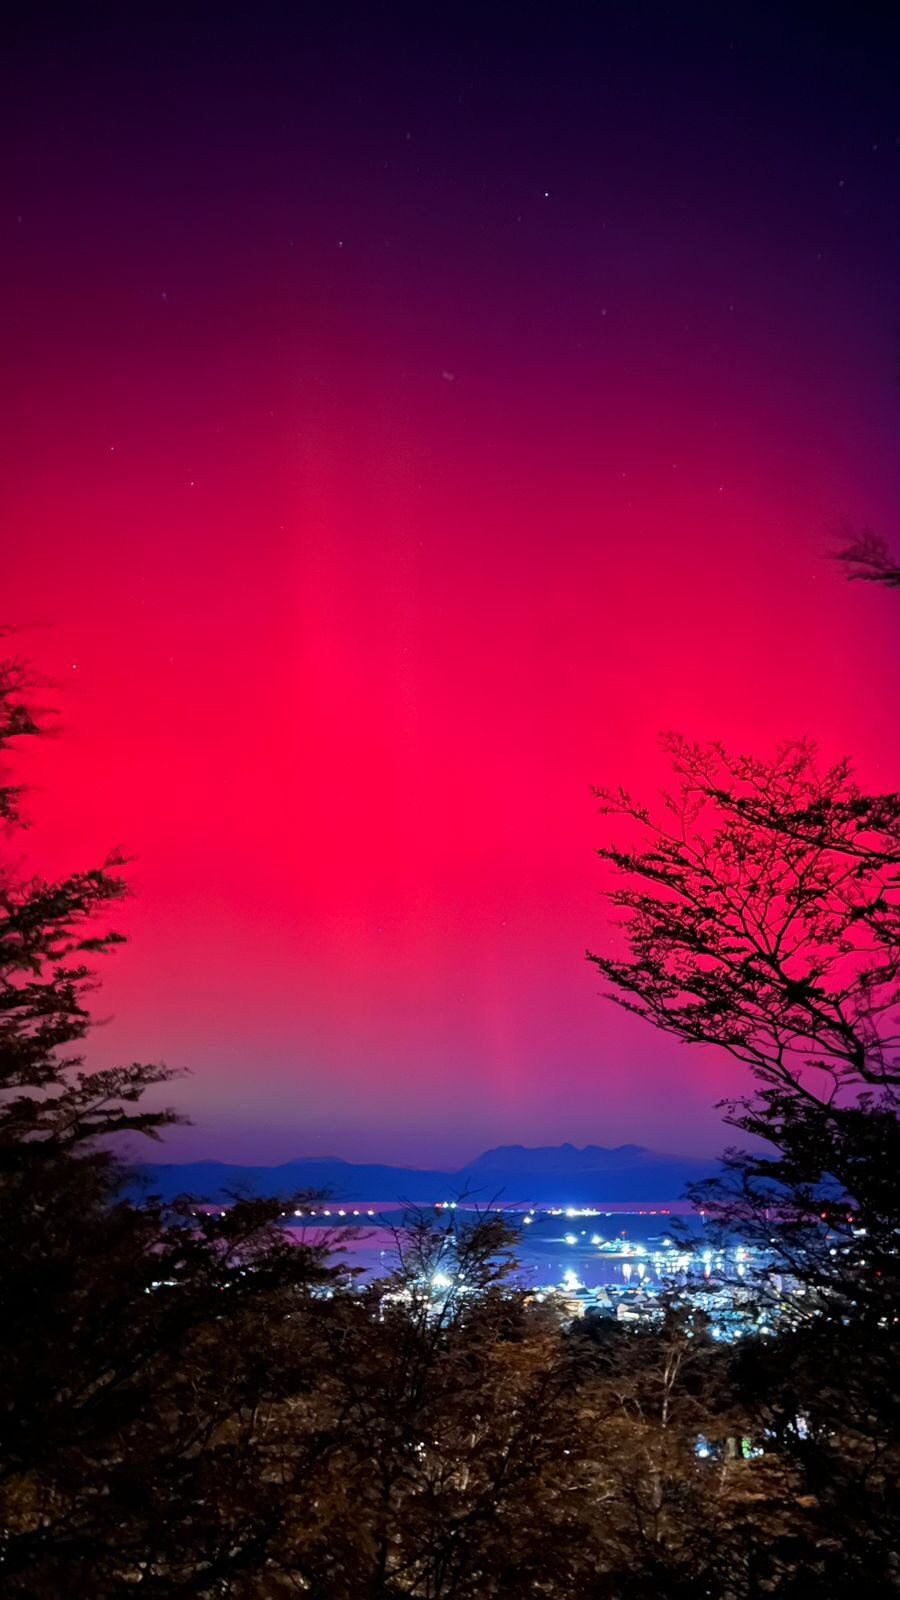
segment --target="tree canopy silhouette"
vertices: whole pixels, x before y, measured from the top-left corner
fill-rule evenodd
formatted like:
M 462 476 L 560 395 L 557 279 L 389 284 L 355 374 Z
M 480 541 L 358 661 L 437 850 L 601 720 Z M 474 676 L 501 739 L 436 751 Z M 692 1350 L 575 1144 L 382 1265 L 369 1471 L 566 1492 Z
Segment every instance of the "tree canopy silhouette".
M 165 1066 L 136 1064 L 90 1072 L 78 1048 L 88 1034 L 95 961 L 122 941 L 104 920 L 126 891 L 121 857 L 56 880 L 23 874 L 13 843 L 24 823 L 22 789 L 3 768 L 0 803 L 7 853 L 0 869 L 0 1278 L 4 1310 L 0 1331 L 0 1583 L 8 1595 L 117 1594 L 139 1577 L 144 1594 L 195 1593 L 257 1560 L 281 1514 L 255 1450 L 254 1419 L 265 1400 L 304 1383 L 296 1350 L 286 1362 L 278 1340 L 279 1323 L 339 1270 L 326 1264 L 327 1248 L 294 1247 L 278 1227 L 281 1202 L 239 1200 L 223 1214 L 207 1215 L 186 1199 L 166 1208 L 152 1199 L 134 1206 L 121 1193 L 126 1173 L 113 1147 L 122 1133 L 156 1137 L 177 1119 L 174 1111 L 142 1108 L 143 1094 L 172 1078 Z M 32 703 L 37 686 L 24 663 L 12 659 L 0 667 L 0 757 L 6 761 L 18 741 L 43 736 L 49 721 Z
M 751 1142 L 727 1152 L 723 1174 L 693 1189 L 693 1198 L 716 1222 L 724 1240 L 751 1244 L 769 1266 L 757 1286 L 763 1327 L 778 1330 L 777 1340 L 748 1340 L 738 1359 L 739 1391 L 756 1419 L 756 1430 L 793 1459 L 820 1528 L 805 1559 L 832 1595 L 848 1592 L 860 1581 L 890 1593 L 897 1579 L 900 1406 L 900 1217 L 898 1087 L 900 1074 L 900 796 L 862 792 L 847 761 L 821 771 L 810 744 L 788 744 L 769 762 L 666 739 L 675 781 L 656 812 L 622 792 L 598 791 L 601 812 L 632 830 L 629 842 L 603 844 L 599 853 L 612 872 L 610 899 L 619 916 L 617 953 L 588 956 L 609 983 L 613 1000 L 684 1042 L 724 1049 L 750 1068 L 756 1091 L 726 1106 L 727 1120 Z
M 833 554 L 833 558 L 844 565 L 849 580 L 869 582 L 892 588 L 900 586 L 900 565 L 883 536 L 865 527 L 858 534 L 845 529 L 845 543 Z

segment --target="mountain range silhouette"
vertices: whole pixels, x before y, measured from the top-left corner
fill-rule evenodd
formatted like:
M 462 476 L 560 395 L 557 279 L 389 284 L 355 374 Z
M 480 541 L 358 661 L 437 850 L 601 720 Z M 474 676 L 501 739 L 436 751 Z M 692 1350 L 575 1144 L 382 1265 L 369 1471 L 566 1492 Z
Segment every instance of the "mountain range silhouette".
M 463 1196 L 485 1204 L 492 1200 L 532 1203 L 671 1202 L 681 1197 L 687 1184 L 711 1175 L 719 1165 L 715 1161 L 662 1154 L 632 1143 L 615 1147 L 562 1145 L 537 1147 L 505 1145 L 490 1149 L 456 1170 L 436 1171 L 431 1169 L 351 1162 L 333 1157 L 307 1157 L 272 1166 L 246 1166 L 214 1161 L 145 1164 L 135 1168 L 134 1186 L 167 1199 L 185 1193 L 204 1201 L 222 1200 L 235 1192 L 268 1196 L 318 1190 L 337 1200 L 433 1202 Z

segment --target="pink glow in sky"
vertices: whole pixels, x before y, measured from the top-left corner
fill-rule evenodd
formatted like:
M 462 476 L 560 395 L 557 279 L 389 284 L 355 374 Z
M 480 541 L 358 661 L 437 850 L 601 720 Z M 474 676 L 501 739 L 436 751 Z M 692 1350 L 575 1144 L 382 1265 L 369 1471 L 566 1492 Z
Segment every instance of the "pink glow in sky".
M 841 516 L 892 532 L 900 483 L 893 345 L 900 247 L 899 152 L 878 64 L 848 79 L 842 39 L 811 47 L 799 24 L 774 56 L 761 21 L 672 42 L 663 13 L 646 7 L 635 25 L 542 44 L 525 23 L 504 45 L 460 19 L 451 39 L 434 23 L 398 54 L 361 13 L 358 31 L 266 8 L 248 49 L 245 21 L 167 33 L 165 19 L 110 17 L 52 52 L 37 34 L 19 40 L 4 232 L 6 523 L 3 611 L 40 667 L 55 679 L 67 737 L 28 756 L 36 865 L 89 864 L 113 844 L 133 853 L 130 947 L 106 964 L 91 1062 L 160 1057 L 192 1072 L 176 1093 L 196 1124 L 168 1140 L 167 1152 L 265 1160 L 316 1152 L 441 1165 L 498 1142 L 639 1142 L 684 1153 L 716 1150 L 723 1135 L 712 1102 L 744 1081 L 727 1060 L 677 1047 L 603 1002 L 583 952 L 606 938 L 591 783 L 658 787 L 657 732 L 666 727 L 760 751 L 797 734 L 854 754 L 867 782 L 899 785 L 900 614 L 891 596 L 847 585 L 823 556 Z M 807 67 L 795 96 L 790 51 Z

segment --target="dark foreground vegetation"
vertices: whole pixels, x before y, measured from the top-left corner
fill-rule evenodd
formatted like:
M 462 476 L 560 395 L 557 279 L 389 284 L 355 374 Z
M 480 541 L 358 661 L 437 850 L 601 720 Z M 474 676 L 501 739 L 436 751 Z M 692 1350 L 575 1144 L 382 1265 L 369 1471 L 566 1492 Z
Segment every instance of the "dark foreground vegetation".
M 717 1343 L 688 1299 L 650 1328 L 565 1320 L 554 1304 L 531 1302 L 510 1284 L 515 1240 L 500 1217 L 411 1232 L 390 1280 L 362 1287 L 329 1251 L 287 1242 L 278 1201 L 241 1201 L 211 1217 L 184 1203 L 128 1202 L 112 1136 L 135 1130 L 156 1139 L 174 1115 L 144 1109 L 143 1094 L 169 1077 L 161 1066 L 84 1073 L 77 1050 L 87 1031 L 92 962 L 116 941 L 103 920 L 124 891 L 119 860 L 58 883 L 23 877 L 16 862 L 21 793 L 4 776 L 0 812 L 10 848 L 0 882 L 0 1593 L 11 1596 L 312 1596 L 319 1600 L 490 1600 L 490 1596 L 614 1600 L 888 1595 L 898 1588 L 900 1402 L 898 1398 L 898 1160 L 895 1019 L 900 981 L 900 798 L 862 795 L 845 766 L 820 775 L 812 751 L 795 746 L 767 766 L 674 744 L 675 790 L 660 820 L 622 794 L 601 804 L 622 814 L 630 839 L 604 849 L 624 923 L 612 955 L 594 958 L 617 996 L 664 1030 L 736 1053 L 756 1074 L 757 1094 L 729 1114 L 761 1154 L 736 1154 L 704 1203 L 774 1252 L 781 1287 L 777 1335 Z M 41 733 L 26 670 L 12 660 L 0 676 L 0 746 Z

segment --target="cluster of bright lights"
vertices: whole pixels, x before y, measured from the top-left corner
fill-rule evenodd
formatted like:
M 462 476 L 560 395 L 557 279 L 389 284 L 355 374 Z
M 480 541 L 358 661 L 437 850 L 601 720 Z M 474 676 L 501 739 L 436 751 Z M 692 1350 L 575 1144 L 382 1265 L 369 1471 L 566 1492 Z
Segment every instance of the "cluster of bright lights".
M 320 1211 L 310 1208 L 306 1210 L 295 1208 L 292 1215 L 296 1218 L 302 1218 L 306 1217 L 313 1218 L 319 1216 L 330 1217 L 334 1215 L 340 1218 L 346 1218 L 347 1216 L 360 1217 L 364 1215 L 372 1219 L 375 1215 L 375 1211 L 371 1209 L 364 1213 L 358 1208 L 348 1212 L 344 1209 L 338 1209 L 333 1212 L 330 1208 L 324 1208 Z
M 551 1207 L 546 1209 L 544 1214 L 553 1217 L 564 1216 L 568 1219 L 588 1217 L 594 1217 L 604 1214 L 596 1208 L 560 1207 Z
M 549 1207 L 543 1208 L 543 1214 L 552 1217 L 564 1216 L 568 1219 L 596 1217 L 600 1216 L 613 1217 L 616 1213 L 594 1207 L 582 1207 L 568 1206 L 566 1207 Z M 669 1208 L 657 1208 L 633 1207 L 629 1209 L 631 1215 L 650 1216 L 667 1216 L 671 1214 Z M 531 1213 L 533 1221 L 534 1209 Z

